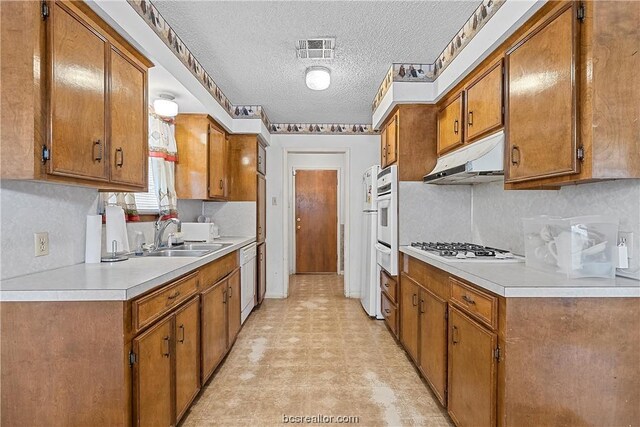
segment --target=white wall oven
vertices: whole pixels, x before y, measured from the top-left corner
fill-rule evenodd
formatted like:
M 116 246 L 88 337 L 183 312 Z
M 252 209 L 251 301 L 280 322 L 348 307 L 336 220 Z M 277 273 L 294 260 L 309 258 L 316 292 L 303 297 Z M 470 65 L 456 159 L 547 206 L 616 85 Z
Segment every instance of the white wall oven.
M 377 231 L 378 243 L 376 244 L 377 260 L 378 264 L 391 275 L 398 275 L 398 198 L 397 171 L 397 166 L 393 165 L 384 169 L 378 174 L 377 183 L 377 198 L 378 220 Z

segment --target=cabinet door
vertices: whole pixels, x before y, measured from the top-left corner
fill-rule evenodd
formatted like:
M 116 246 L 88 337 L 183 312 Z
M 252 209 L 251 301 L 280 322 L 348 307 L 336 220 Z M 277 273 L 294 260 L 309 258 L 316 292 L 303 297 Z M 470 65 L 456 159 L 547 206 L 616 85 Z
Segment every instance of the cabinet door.
M 420 295 L 420 326 L 419 324 L 420 336 L 419 367 L 441 403 L 446 406 L 446 397 L 445 392 L 447 380 L 447 323 L 446 319 L 447 309 L 447 302 L 429 291 L 425 290 L 421 290 Z
M 579 2 L 572 2 L 506 52 L 506 112 L 506 129 L 507 147 L 505 173 L 507 182 L 525 181 L 539 178 L 577 173 L 579 169 L 577 158 L 577 135 L 576 131 L 577 111 L 576 69 L 578 22 L 573 7 Z
M 237 335 L 240 330 L 241 324 L 241 283 L 240 270 L 238 269 L 228 277 L 228 318 L 227 322 L 228 328 L 228 341 L 230 346 L 234 342 Z
M 466 126 L 465 140 L 468 142 L 472 141 L 502 127 L 503 123 L 503 116 L 502 112 L 503 104 L 503 72 L 502 61 L 499 61 L 489 70 L 468 86 L 465 92 L 466 112 Z
M 110 141 L 111 181 L 117 183 L 128 184 L 141 187 L 147 187 L 147 170 L 148 140 L 147 129 L 148 125 L 146 91 L 147 85 L 146 72 L 117 50 L 113 46 L 110 50 L 110 91 L 109 95 L 110 131 Z
M 414 361 L 418 361 L 418 340 L 419 296 L 420 288 L 413 280 L 404 274 L 402 274 L 400 285 L 401 300 L 400 301 L 400 340 L 407 351 Z
M 497 340 L 496 334 L 491 332 L 454 307 L 449 306 L 449 331 L 450 335 L 448 353 L 448 411 L 457 426 L 496 426 L 496 360 L 494 356 Z
M 201 294 L 201 341 L 202 365 L 201 369 L 202 375 L 202 384 L 208 379 L 215 369 L 227 350 L 227 289 L 228 283 L 226 279 L 219 282 Z
M 257 292 L 257 303 L 261 304 L 265 296 L 266 290 L 266 244 L 262 243 L 257 246 L 258 265 Z
M 173 410 L 171 389 L 172 385 L 172 360 L 171 347 L 173 338 L 172 333 L 174 329 L 174 316 L 172 315 L 159 322 L 146 332 L 133 339 L 133 350 L 137 357 L 137 362 L 133 365 L 134 385 L 134 410 L 136 426 L 166 426 L 173 425 Z
M 226 195 L 225 187 L 226 185 L 226 134 L 216 127 L 210 124 L 209 131 L 209 198 L 223 199 Z
M 179 422 L 200 389 L 200 348 L 199 344 L 200 338 L 200 301 L 199 296 L 197 296 L 176 312 L 175 317 L 175 354 L 176 366 L 175 370 L 176 384 L 175 398 L 176 410 L 176 422 Z
M 398 141 L 398 135 L 399 127 L 398 129 L 399 114 L 400 113 L 396 112 L 391 120 L 388 124 L 385 131 L 386 137 L 386 165 L 391 165 L 397 161 Z
M 442 109 L 438 114 L 437 125 L 438 123 L 438 133 L 437 150 L 439 155 L 447 152 L 461 145 L 463 141 L 462 122 L 462 94 L 460 94 Z
M 381 168 L 385 168 L 388 164 L 387 159 L 387 145 L 386 126 L 381 132 Z
M 108 53 L 108 45 L 106 40 L 60 2 L 51 2 L 51 15 L 48 30 L 48 39 L 50 56 L 50 108 L 51 150 L 50 173 L 59 175 L 103 181 L 108 181 L 108 163 L 109 152 L 106 143 L 106 59 Z
M 258 150 L 257 169 L 258 173 L 263 174 L 261 175 L 266 175 L 266 147 L 264 146 L 260 143 L 258 143 Z
M 257 242 L 260 243 L 264 242 L 266 237 L 266 178 L 258 173 L 257 178 Z

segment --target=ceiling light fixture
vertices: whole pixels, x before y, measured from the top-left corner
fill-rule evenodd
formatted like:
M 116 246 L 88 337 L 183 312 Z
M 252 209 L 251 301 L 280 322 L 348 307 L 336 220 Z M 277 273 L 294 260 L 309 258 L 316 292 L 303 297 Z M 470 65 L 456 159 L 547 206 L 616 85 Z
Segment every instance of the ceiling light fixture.
M 327 89 L 329 87 L 331 80 L 330 70 L 328 68 L 319 66 L 315 66 L 307 68 L 306 73 L 306 84 L 309 89 L 316 90 L 318 91 Z
M 175 97 L 169 94 L 160 94 L 158 99 L 154 100 L 153 104 L 153 108 L 155 113 L 160 116 L 167 117 L 173 117 L 177 116 L 178 112 L 178 104 L 174 101 Z

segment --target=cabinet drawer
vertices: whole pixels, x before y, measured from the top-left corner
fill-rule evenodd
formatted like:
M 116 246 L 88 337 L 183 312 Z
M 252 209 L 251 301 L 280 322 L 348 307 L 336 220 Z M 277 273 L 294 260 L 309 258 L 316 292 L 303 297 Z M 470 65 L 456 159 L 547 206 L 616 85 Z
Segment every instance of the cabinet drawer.
M 498 303 L 497 298 L 473 288 L 455 279 L 450 278 L 451 296 L 451 300 L 471 315 L 493 328 L 497 328 L 497 307 Z
M 397 282 L 390 276 L 385 272 L 381 270 L 380 277 L 380 286 L 382 291 L 386 293 L 388 297 L 393 303 L 397 303 Z
M 238 267 L 238 251 L 235 251 L 200 268 L 200 278 L 201 286 L 203 290 L 217 283 L 221 279 L 229 274 Z
M 133 311 L 133 325 L 136 332 L 159 318 L 172 309 L 198 292 L 199 288 L 198 272 L 194 272 L 183 278 L 154 292 L 134 301 L 132 309 Z
M 396 305 L 392 302 L 389 299 L 385 293 L 382 293 L 382 298 L 381 307 L 382 313 L 384 317 L 385 322 L 394 335 L 397 336 L 398 334 L 397 309 Z

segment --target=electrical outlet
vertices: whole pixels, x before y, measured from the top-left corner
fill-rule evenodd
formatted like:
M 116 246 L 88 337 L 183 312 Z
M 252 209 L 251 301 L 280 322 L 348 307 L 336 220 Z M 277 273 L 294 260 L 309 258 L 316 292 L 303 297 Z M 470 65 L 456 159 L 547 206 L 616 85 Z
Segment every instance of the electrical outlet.
M 277 206 L 277 199 L 276 197 L 272 197 L 272 204 L 273 206 Z
M 629 259 L 633 259 L 635 258 L 634 249 L 635 248 L 634 233 L 632 232 L 623 231 L 619 231 L 618 236 L 618 242 L 619 244 L 622 239 L 625 239 L 628 253 L 628 257 Z
M 49 239 L 48 232 L 39 232 L 34 234 L 34 241 L 35 249 L 34 253 L 36 257 L 48 255 L 49 253 Z

